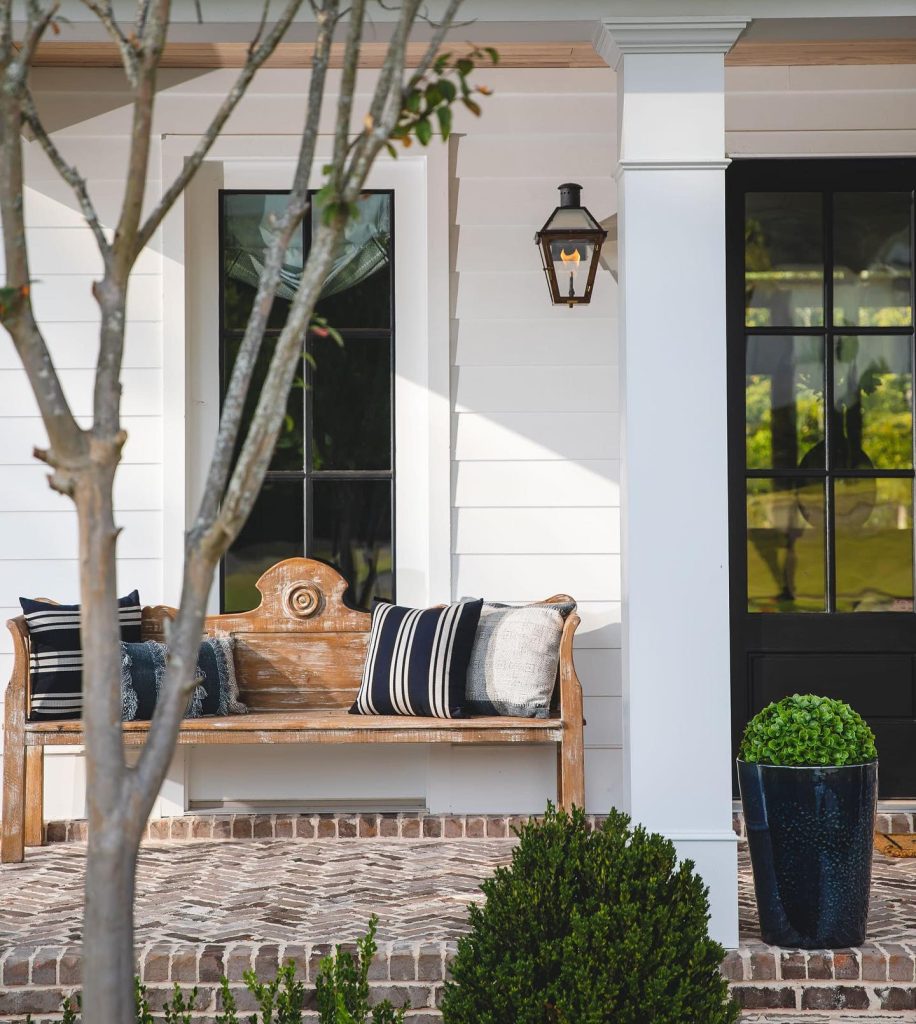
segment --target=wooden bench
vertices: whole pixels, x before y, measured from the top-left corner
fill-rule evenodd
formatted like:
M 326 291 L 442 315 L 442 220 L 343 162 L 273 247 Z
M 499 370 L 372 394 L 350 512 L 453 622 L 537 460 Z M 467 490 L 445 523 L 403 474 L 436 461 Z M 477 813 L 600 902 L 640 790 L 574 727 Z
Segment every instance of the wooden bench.
M 584 803 L 583 720 L 582 692 L 573 661 L 573 636 L 580 619 L 574 612 L 565 620 L 552 718 L 538 719 L 499 716 L 450 719 L 348 715 L 361 679 L 371 617 L 344 604 L 347 583 L 333 568 L 311 559 L 293 558 L 271 567 L 256 584 L 263 598 L 258 608 L 245 613 L 208 616 L 207 633 L 235 637 L 235 661 L 241 696 L 250 709 L 247 715 L 184 720 L 177 740 L 181 744 L 340 744 L 373 743 L 553 744 L 557 747 L 557 802 L 566 808 Z M 43 747 L 53 745 L 82 745 L 84 740 L 82 721 L 29 721 L 29 635 L 23 616 L 9 620 L 15 655 L 13 674 L 6 691 L 2 823 L 2 862 L 21 862 L 25 847 L 43 843 Z M 142 632 L 144 639 L 164 639 L 164 626 L 175 610 L 162 606 L 143 609 Z M 125 745 L 142 745 L 148 730 L 148 722 L 127 722 L 123 727 Z M 567 595 L 557 595 L 550 602 L 569 602 Z

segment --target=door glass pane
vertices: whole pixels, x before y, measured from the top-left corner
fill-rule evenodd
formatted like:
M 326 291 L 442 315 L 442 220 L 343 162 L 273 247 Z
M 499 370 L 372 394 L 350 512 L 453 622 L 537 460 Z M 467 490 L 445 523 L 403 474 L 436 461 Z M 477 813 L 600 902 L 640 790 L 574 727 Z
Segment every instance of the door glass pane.
M 310 344 L 315 361 L 310 397 L 313 404 L 312 469 L 317 470 L 375 470 L 391 468 L 391 338 L 361 338 L 350 335 L 341 347 L 330 338 L 315 338 Z
M 746 338 L 746 443 L 747 465 L 748 469 L 824 467 L 824 343 L 823 338 L 753 335 Z
M 370 609 L 375 597 L 391 600 L 393 596 L 392 519 L 392 483 L 388 480 L 368 480 L 348 481 L 314 478 L 312 484 L 312 500 L 309 554 L 333 564 L 350 581 L 349 602 L 359 608 Z
M 826 607 L 824 513 L 824 481 L 818 480 L 758 479 L 747 480 L 747 526 L 748 610 L 752 612 L 823 612 Z
M 832 436 L 834 465 L 839 468 L 910 469 L 913 464 L 912 410 L 913 406 L 913 342 L 911 336 L 844 336 L 836 339 L 834 353 L 834 417 Z
M 266 253 L 274 234 L 272 219 L 284 210 L 288 201 L 287 194 L 265 193 L 223 193 L 222 253 L 224 330 L 243 330 L 251 310 Z M 285 324 L 291 300 L 298 285 L 303 265 L 302 234 L 300 230 L 287 252 L 281 279 L 269 320 L 269 328 L 280 328 Z
M 387 193 L 364 195 L 358 202 L 359 216 L 348 221 L 342 245 L 323 288 L 315 311 L 336 328 L 391 328 L 391 198 Z M 321 215 L 320 207 L 316 207 L 313 217 L 317 220 Z
M 824 323 L 823 296 L 824 271 L 822 199 L 820 193 L 759 192 L 746 194 L 745 245 L 745 324 L 756 327 L 779 326 L 818 326 Z
M 835 480 L 836 568 L 836 607 L 839 612 L 866 611 L 913 611 L 913 483 L 911 479 L 893 479 L 856 478 Z
M 834 320 L 837 325 L 882 326 L 907 326 L 912 323 L 911 279 L 912 275 L 911 192 L 844 192 L 834 196 Z
M 265 480 L 249 518 L 224 559 L 223 594 L 224 610 L 228 612 L 248 610 L 258 605 L 260 596 L 255 584 L 264 571 L 279 560 L 304 554 L 304 489 L 301 477 L 296 480 Z

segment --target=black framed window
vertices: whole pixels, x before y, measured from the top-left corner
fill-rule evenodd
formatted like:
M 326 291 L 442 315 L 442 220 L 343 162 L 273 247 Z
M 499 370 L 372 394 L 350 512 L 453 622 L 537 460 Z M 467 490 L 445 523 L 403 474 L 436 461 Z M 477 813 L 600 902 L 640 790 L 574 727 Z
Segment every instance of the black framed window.
M 264 570 L 281 559 L 304 554 L 333 564 L 350 582 L 350 603 L 369 609 L 375 597 L 394 600 L 394 348 L 395 342 L 393 238 L 394 199 L 392 190 L 366 191 L 359 202 L 360 216 L 352 220 L 315 310 L 343 336 L 344 344 L 311 333 L 303 339 L 303 354 L 288 399 L 283 427 L 255 508 L 224 560 L 221 571 L 221 609 L 225 612 L 248 610 L 259 602 L 255 583 Z M 224 190 L 220 191 L 220 376 L 224 395 L 256 290 L 260 270 L 272 232 L 272 215 L 285 207 L 287 192 Z M 253 413 L 257 396 L 309 250 L 313 226 L 309 215 L 288 252 L 243 420 L 242 438 Z
M 746 514 L 746 610 L 753 613 L 913 612 L 914 593 L 914 456 L 913 191 L 897 179 L 865 174 L 858 167 L 843 180 L 840 168 L 806 170 L 787 163 L 784 173 L 770 165 L 766 181 L 745 173 L 746 188 L 732 192 L 733 216 L 743 222 L 744 449 L 743 498 Z

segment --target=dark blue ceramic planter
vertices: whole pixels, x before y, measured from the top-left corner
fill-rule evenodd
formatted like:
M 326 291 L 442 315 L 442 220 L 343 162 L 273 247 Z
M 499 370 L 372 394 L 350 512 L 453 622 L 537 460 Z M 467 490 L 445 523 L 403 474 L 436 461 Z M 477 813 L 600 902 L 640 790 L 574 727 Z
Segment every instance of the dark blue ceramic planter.
M 862 944 L 866 936 L 878 778 L 877 762 L 841 767 L 784 767 L 748 763 L 738 760 L 738 772 L 763 941 L 773 945 L 803 948 L 844 948 Z

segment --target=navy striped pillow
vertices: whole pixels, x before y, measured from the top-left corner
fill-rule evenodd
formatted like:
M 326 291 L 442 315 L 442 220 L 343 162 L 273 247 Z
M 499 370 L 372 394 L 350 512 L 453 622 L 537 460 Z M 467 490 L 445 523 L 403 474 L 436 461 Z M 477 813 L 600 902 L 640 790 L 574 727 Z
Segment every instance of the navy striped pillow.
M 350 714 L 454 718 L 463 717 L 467 669 L 483 602 L 477 599 L 439 608 L 422 610 L 381 603 L 373 610 L 367 657 L 358 696 L 350 710 Z
M 52 719 L 78 719 L 82 712 L 82 671 L 83 661 L 80 633 L 80 605 L 60 605 L 20 597 L 20 602 L 30 634 L 30 703 L 32 720 Z M 134 591 L 118 601 L 122 641 L 140 642 L 142 612 L 138 591 Z

